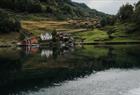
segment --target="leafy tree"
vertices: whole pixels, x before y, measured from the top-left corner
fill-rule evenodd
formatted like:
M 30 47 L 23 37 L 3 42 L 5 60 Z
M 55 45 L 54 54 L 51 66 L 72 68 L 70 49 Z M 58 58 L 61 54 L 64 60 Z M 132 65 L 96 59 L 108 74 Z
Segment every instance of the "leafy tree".
M 57 33 L 55 29 L 54 29 L 52 33 L 52 38 L 53 42 L 57 42 Z
M 138 26 L 140 23 L 140 0 L 135 6 L 135 21 L 137 24 Z
M 103 27 L 107 25 L 108 23 L 107 18 L 102 18 L 100 22 L 101 26 Z
M 116 28 L 114 27 L 108 27 L 107 32 L 109 39 L 110 39 L 114 38 L 112 36 L 112 32 L 113 34 L 116 30 Z
M 16 32 L 20 31 L 21 26 L 19 21 L 16 19 L 9 16 L 8 14 L 1 11 L 0 12 L 0 33 L 4 33 L 13 32 L 18 31 Z
M 64 14 L 69 14 L 73 15 L 74 13 L 72 8 L 66 4 L 62 6 L 61 9 L 61 11 L 62 9 Z
M 107 19 L 108 24 L 110 25 L 114 25 L 116 21 L 116 16 L 108 16 Z
M 134 11 L 133 10 L 134 7 L 132 5 L 128 4 L 124 5 L 120 8 L 120 9 L 117 15 L 119 19 L 119 20 L 123 22 L 124 21 L 131 21 Z

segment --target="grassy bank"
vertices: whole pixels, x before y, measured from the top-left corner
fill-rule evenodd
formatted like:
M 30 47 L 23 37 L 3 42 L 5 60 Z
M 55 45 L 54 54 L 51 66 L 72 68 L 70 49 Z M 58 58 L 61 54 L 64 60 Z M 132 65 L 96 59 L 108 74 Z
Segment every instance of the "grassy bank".
M 84 41 L 88 43 L 93 42 L 99 42 L 97 41 L 102 42 L 139 42 L 140 40 L 140 33 L 139 31 L 135 32 L 131 31 L 133 32 L 128 32 L 126 29 L 126 24 L 116 24 L 113 26 L 107 26 L 101 29 L 96 29 L 83 32 L 81 32 L 74 34 L 74 36 L 81 37 L 81 38 L 86 40 Z M 110 40 L 108 33 L 106 32 L 110 31 L 107 29 L 110 28 L 110 27 L 114 29 L 114 31 L 111 35 L 112 37 Z M 127 26 L 129 26 L 128 24 Z
M 64 21 L 52 20 L 43 20 L 45 21 L 39 20 L 40 21 L 34 20 L 35 21 L 29 20 L 31 21 L 27 20 L 29 21 L 21 21 L 22 24 L 22 28 L 27 30 L 35 35 L 40 35 L 41 33 L 48 32 L 52 32 L 52 30 L 56 29 L 57 32 L 76 32 L 85 30 L 86 29 L 80 28 L 74 28 L 68 21 Z
M 85 39 L 85 42 L 90 42 L 97 41 L 98 40 L 103 41 L 108 39 L 108 36 L 106 32 L 98 29 L 95 29 L 91 31 L 80 32 L 75 34 L 74 36 L 77 36 L 83 39 Z
M 10 32 L 12 33 L 4 34 L 0 34 L 0 45 L 9 45 L 14 44 L 18 41 L 19 37 L 19 33 L 15 32 Z

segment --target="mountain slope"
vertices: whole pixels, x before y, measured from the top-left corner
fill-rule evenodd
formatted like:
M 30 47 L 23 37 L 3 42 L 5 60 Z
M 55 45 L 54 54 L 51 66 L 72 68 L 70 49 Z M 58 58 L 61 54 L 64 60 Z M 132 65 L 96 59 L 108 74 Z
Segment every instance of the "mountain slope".
M 46 15 L 44 16 L 50 17 L 67 18 L 77 18 L 82 17 L 80 18 L 90 17 L 94 17 L 98 16 L 99 17 L 103 17 L 107 16 L 107 15 L 101 12 L 99 12 L 93 9 L 91 9 L 86 5 L 83 3 L 79 3 L 73 2 L 70 0 L 0 0 L 0 8 L 5 9 L 9 9 L 14 11 L 15 12 L 24 13 L 22 12 L 31 13 L 43 13 Z

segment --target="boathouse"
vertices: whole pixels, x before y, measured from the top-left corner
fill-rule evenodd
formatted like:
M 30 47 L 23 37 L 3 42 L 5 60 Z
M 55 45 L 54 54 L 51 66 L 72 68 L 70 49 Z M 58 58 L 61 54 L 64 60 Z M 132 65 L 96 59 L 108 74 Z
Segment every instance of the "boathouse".
M 28 38 L 23 40 L 21 43 L 21 45 L 33 45 L 38 44 L 38 37 L 33 36 L 33 37 Z

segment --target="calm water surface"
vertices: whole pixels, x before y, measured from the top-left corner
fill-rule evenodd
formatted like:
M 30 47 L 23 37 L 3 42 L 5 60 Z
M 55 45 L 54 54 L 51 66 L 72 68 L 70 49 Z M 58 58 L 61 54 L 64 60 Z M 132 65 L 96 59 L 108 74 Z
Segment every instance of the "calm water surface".
M 59 48 L 55 47 L 53 48 L 44 48 L 46 47 L 38 48 L 29 47 L 19 48 L 0 48 L 0 95 L 140 95 L 140 45 L 117 45 L 115 46 L 86 46 L 71 48 Z

